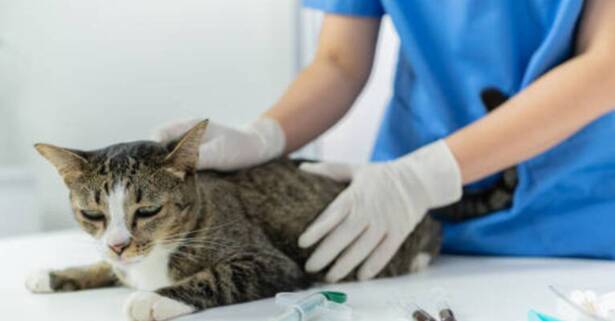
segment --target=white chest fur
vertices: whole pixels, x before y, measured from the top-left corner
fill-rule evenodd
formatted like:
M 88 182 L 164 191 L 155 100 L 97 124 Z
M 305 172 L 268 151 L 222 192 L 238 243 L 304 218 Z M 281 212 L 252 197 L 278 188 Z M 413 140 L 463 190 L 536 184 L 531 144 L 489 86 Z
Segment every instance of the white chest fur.
M 139 290 L 152 291 L 172 284 L 172 281 L 169 276 L 168 271 L 169 255 L 172 251 L 172 249 L 164 248 L 160 246 L 156 246 L 148 255 L 138 262 L 125 266 L 116 266 L 116 268 L 124 273 L 124 280 L 129 286 Z

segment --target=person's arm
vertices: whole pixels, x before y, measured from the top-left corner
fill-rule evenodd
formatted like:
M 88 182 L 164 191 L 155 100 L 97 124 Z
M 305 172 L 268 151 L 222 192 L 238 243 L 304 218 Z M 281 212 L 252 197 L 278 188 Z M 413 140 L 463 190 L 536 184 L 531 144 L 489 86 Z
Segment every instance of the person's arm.
M 317 51 L 314 60 L 296 79 L 277 103 L 264 114 L 278 121 L 285 134 L 286 140 L 285 152 L 292 152 L 310 141 L 331 127 L 348 111 L 366 83 L 371 71 L 380 24 L 380 18 L 366 18 L 326 15 L 323 24 Z
M 615 1 L 605 0 L 594 0 L 587 2 L 580 24 L 575 57 L 548 72 L 496 110 L 487 116 L 449 136 L 446 141 L 458 162 L 464 183 L 470 183 L 534 156 L 561 142 L 592 121 L 612 110 L 615 105 L 615 27 Z
M 371 71 L 381 18 L 370 18 L 330 15 L 326 15 L 323 24 L 318 47 L 314 60 L 297 78 L 278 102 L 260 117 L 241 129 L 230 128 L 211 121 L 199 149 L 199 160 L 197 164 L 198 169 L 234 170 L 257 165 L 298 149 L 331 127 L 348 111 L 366 83 Z M 176 121 L 156 130 L 153 139 L 165 143 L 176 139 L 203 119 Z
M 428 210 L 455 202 L 462 196 L 462 183 L 472 182 L 540 153 L 565 139 L 615 106 L 615 56 L 611 55 L 615 48 L 615 0 L 595 0 L 587 3 L 581 22 L 575 57 L 547 73 L 530 86 L 489 115 L 442 140 L 436 141 L 393 161 L 356 166 L 328 163 L 302 165 L 305 170 L 340 180 L 351 181 L 350 185 L 318 218 L 300 237 L 299 246 L 306 248 L 320 243 L 306 263 L 306 271 L 318 272 L 335 261 L 325 277 L 330 281 L 339 281 L 360 265 L 358 279 L 370 279 L 382 270 Z

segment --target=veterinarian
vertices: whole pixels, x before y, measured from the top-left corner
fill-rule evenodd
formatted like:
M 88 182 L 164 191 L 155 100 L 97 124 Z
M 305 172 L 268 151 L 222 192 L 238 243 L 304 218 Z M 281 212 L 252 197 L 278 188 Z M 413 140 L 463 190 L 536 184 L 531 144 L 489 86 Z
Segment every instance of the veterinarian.
M 402 40 L 392 98 L 383 119 L 373 151 L 371 164 L 359 166 L 326 163 L 306 169 L 352 183 L 300 237 L 300 247 L 319 245 L 305 266 L 310 273 L 329 266 L 327 278 L 336 282 L 357 266 L 360 279 L 369 279 L 381 270 L 428 210 L 460 200 L 463 185 L 489 184 L 485 179 L 517 163 L 519 179 L 512 207 L 482 218 L 444 226 L 444 250 L 451 253 L 545 256 L 574 256 L 615 259 L 615 113 L 610 113 L 615 105 L 615 0 L 543 0 L 473 1 L 343 0 L 306 0 L 306 6 L 326 11 L 317 53 L 312 63 L 301 73 L 278 102 L 253 123 L 241 130 L 213 124 L 201 147 L 200 167 L 222 170 L 232 170 L 261 163 L 297 149 L 332 127 L 351 107 L 370 75 L 382 15 L 389 14 Z M 488 116 L 480 100 L 480 92 L 489 87 L 498 88 L 513 97 Z M 193 122 L 177 122 L 159 131 L 161 139 L 180 136 Z

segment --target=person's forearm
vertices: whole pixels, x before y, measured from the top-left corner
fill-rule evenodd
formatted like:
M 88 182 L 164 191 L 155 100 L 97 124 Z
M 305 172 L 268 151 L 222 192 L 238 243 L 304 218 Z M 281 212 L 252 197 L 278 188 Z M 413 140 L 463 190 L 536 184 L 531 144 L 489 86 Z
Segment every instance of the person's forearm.
M 446 141 L 458 161 L 464 183 L 470 183 L 530 158 L 548 149 L 561 142 L 592 121 L 611 110 L 615 103 L 615 64 L 609 54 L 584 54 L 572 59 L 549 72 L 489 115 L 462 129 L 449 136 Z
M 334 61 L 326 58 L 316 60 L 299 75 L 279 101 L 264 114 L 279 122 L 286 136 L 286 152 L 292 152 L 313 139 L 333 125 L 347 112 L 360 92 L 365 82 L 364 79 L 354 77 L 348 74 Z
M 332 126 L 348 111 L 365 84 L 371 72 L 380 23 L 380 19 L 330 15 L 325 15 L 319 41 L 318 49 L 312 62 L 291 85 L 279 101 L 264 114 L 280 123 L 286 139 L 285 153 L 292 152 L 312 140 Z

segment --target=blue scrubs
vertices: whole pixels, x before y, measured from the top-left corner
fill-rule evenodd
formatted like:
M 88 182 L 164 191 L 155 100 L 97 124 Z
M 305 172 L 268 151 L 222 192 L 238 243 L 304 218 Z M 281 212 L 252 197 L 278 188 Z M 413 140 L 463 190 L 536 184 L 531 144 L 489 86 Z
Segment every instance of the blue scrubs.
M 305 5 L 335 14 L 370 17 L 390 16 L 401 38 L 401 42 L 393 95 L 383 120 L 373 152 L 373 161 L 395 159 L 433 141 L 442 138 L 485 115 L 486 111 L 480 100 L 480 92 L 487 87 L 496 87 L 510 95 L 517 93 L 543 74 L 571 56 L 577 24 L 583 7 L 582 0 L 497 0 L 304 0 Z M 444 250 L 450 253 L 535 256 L 562 256 L 615 258 L 615 133 L 615 114 L 610 113 L 594 122 L 558 146 L 519 165 L 519 182 L 511 208 L 486 217 L 457 224 L 445 224 Z M 550 121 L 558 121 L 556 114 Z

